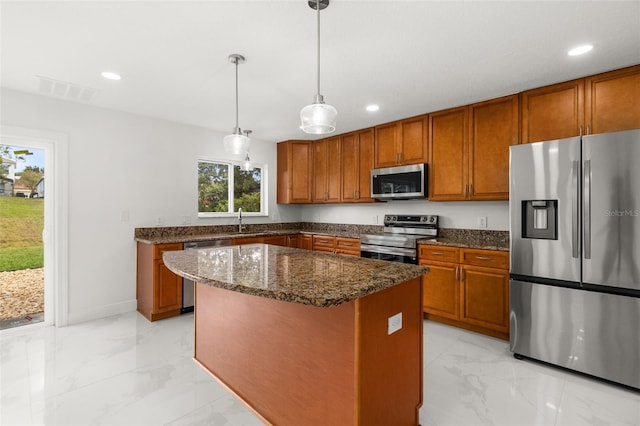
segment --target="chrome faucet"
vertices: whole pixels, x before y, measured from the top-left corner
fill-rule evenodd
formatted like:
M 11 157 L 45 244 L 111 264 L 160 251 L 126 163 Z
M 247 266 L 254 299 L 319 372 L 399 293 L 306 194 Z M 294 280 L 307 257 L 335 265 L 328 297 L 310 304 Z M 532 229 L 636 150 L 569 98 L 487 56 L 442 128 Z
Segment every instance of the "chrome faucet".
M 239 222 L 238 227 L 238 232 L 241 233 L 243 232 L 242 219 L 242 208 L 238 208 L 238 218 Z

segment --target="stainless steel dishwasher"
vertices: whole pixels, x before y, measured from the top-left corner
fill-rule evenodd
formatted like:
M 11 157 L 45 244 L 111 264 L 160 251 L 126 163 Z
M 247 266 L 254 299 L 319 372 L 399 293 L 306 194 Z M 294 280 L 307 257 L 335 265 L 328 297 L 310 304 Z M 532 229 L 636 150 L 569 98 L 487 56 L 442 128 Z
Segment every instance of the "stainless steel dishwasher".
M 194 308 L 194 281 L 183 277 L 182 286 L 182 302 L 181 313 L 193 312 Z M 184 243 L 184 250 L 212 247 L 229 246 L 231 245 L 231 239 L 218 239 L 220 240 L 198 241 Z

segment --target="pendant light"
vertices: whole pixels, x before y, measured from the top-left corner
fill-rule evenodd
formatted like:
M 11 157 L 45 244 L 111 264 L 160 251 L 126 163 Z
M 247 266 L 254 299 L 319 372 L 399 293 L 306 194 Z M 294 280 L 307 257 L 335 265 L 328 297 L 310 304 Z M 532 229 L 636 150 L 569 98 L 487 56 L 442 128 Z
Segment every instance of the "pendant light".
M 320 10 L 329 6 L 329 0 L 309 0 L 308 3 L 311 8 L 317 10 L 317 91 L 312 104 L 306 106 L 300 111 L 301 124 L 300 128 L 306 133 L 313 134 L 326 134 L 335 131 L 337 111 L 334 107 L 325 103 L 323 97 L 320 93 Z
M 252 164 L 249 156 L 249 152 L 247 150 L 244 161 L 240 166 L 241 171 L 245 171 L 249 172 L 254 170 L 254 168 Z M 247 138 L 252 131 L 250 130 L 244 130 L 243 132 Z
M 250 140 L 247 136 L 243 135 L 238 123 L 238 65 L 245 62 L 245 57 L 239 54 L 231 54 L 228 58 L 230 62 L 235 63 L 235 78 L 236 84 L 235 88 L 236 106 L 236 124 L 232 134 L 225 136 L 223 140 L 225 151 L 230 154 L 239 155 L 248 152 Z

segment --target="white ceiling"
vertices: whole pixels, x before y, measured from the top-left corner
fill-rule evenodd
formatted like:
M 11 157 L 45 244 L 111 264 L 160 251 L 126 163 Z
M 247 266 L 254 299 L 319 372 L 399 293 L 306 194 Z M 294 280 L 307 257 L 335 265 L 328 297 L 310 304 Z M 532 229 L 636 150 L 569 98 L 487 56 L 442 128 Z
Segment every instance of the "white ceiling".
M 263 140 L 313 139 L 299 129 L 299 109 L 311 102 L 316 91 L 316 16 L 305 0 L 217 1 L 1 1 L 1 86 L 38 94 L 38 75 L 98 90 L 88 104 L 230 132 L 235 125 L 235 66 L 226 59 L 231 52 L 243 54 L 247 61 L 239 66 L 240 128 L 253 130 L 252 138 Z M 640 63 L 640 1 L 384 1 L 334 0 L 321 14 L 321 93 L 338 111 L 338 133 L 425 113 Z M 585 42 L 594 43 L 594 50 L 583 57 L 568 57 L 567 49 Z M 103 80 L 99 74 L 106 69 L 123 74 L 120 82 Z M 363 109 L 368 102 L 380 104 L 379 112 L 369 113 Z

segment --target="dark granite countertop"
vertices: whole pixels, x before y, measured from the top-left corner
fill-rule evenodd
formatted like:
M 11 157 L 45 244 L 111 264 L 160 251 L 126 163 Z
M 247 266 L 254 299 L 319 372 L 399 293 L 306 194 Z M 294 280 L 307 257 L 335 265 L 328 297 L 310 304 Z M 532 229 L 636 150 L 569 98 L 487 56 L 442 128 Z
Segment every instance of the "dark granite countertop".
M 136 241 L 151 244 L 181 243 L 190 242 L 235 239 L 265 236 L 271 236 L 297 234 L 311 234 L 360 239 L 361 234 L 383 233 L 383 227 L 373 225 L 328 224 L 303 222 L 296 223 L 247 224 L 245 233 L 237 233 L 237 225 L 168 227 L 146 228 L 136 228 L 134 237 Z M 438 239 L 419 239 L 417 244 L 439 245 L 505 251 L 509 251 L 509 231 L 440 228 Z
M 461 229 L 442 229 L 437 239 L 419 239 L 417 244 L 447 246 L 478 249 L 505 251 L 509 251 L 509 231 L 503 231 L 471 230 Z
M 359 239 L 361 233 L 377 233 L 382 232 L 382 226 L 335 224 L 319 224 L 303 222 L 301 223 L 246 224 L 242 233 L 237 233 L 238 225 L 232 225 L 166 227 L 144 228 L 135 228 L 134 240 L 149 244 L 156 244 L 179 243 L 230 239 L 297 234 L 312 234 Z
M 233 291 L 290 302 L 321 307 L 336 306 L 368 295 L 420 276 L 428 272 L 428 267 L 347 256 L 261 244 L 249 244 L 239 246 L 221 247 L 165 252 L 163 256 L 165 265 L 176 274 L 198 282 Z

